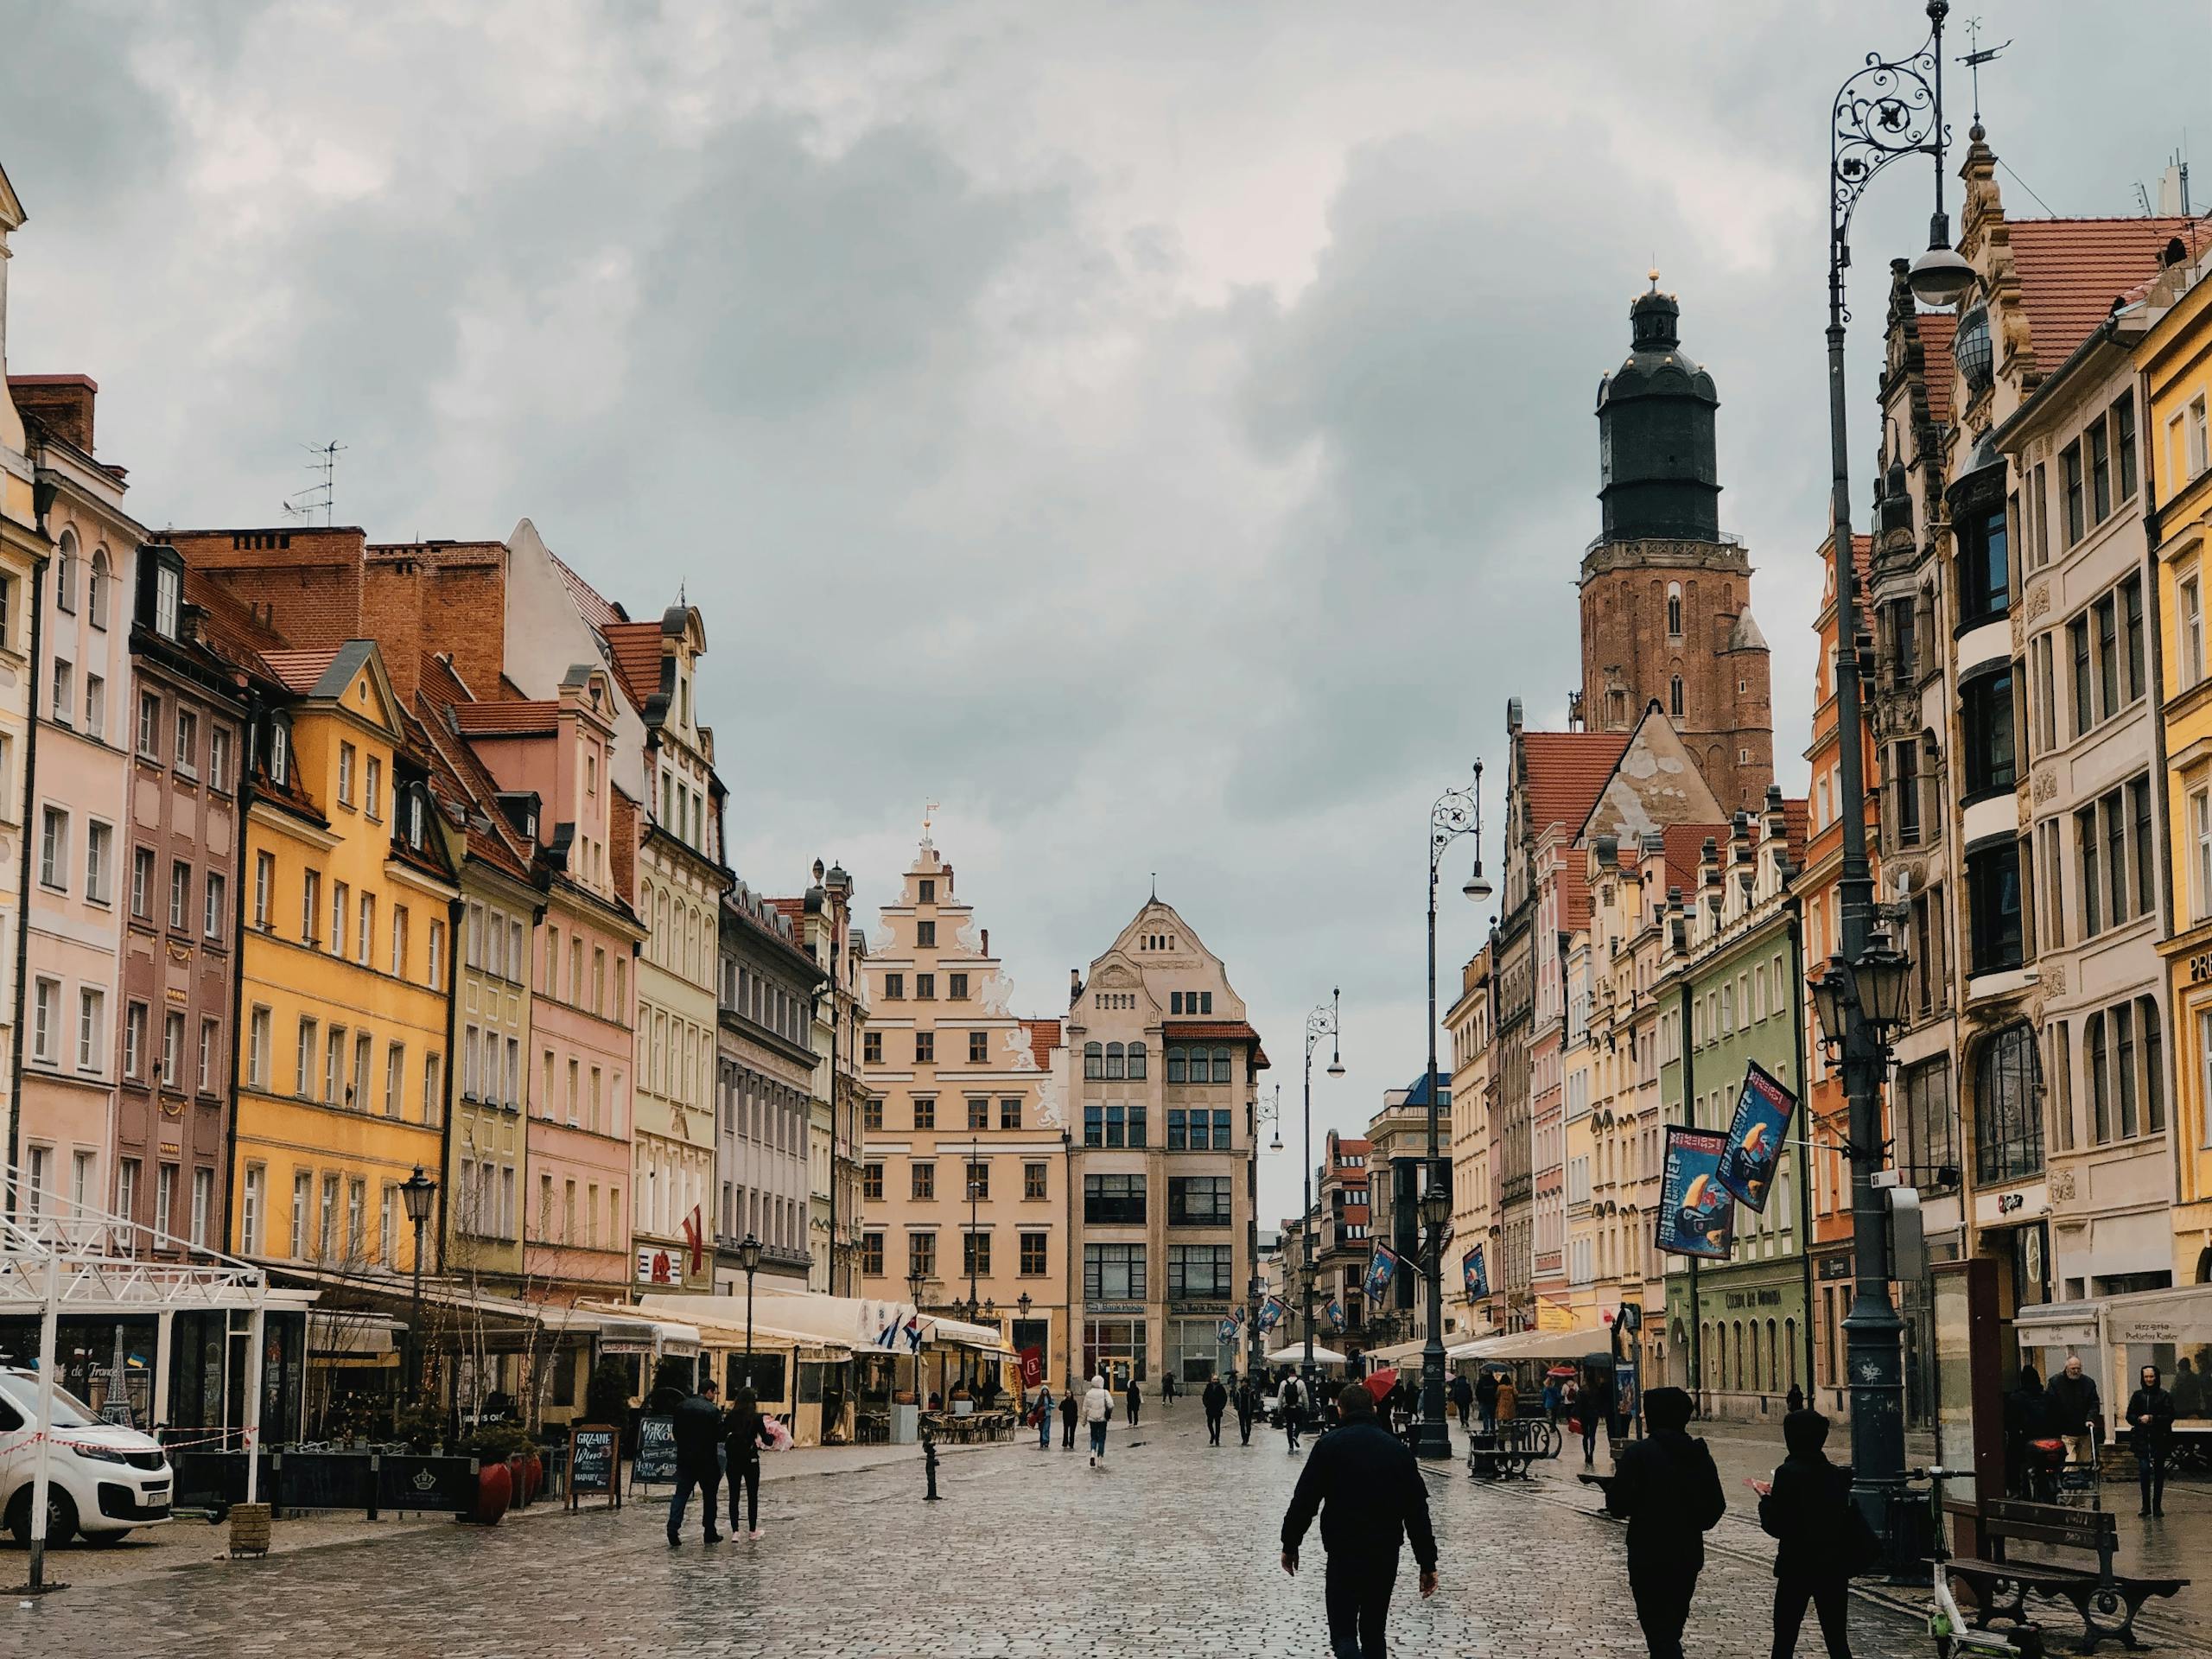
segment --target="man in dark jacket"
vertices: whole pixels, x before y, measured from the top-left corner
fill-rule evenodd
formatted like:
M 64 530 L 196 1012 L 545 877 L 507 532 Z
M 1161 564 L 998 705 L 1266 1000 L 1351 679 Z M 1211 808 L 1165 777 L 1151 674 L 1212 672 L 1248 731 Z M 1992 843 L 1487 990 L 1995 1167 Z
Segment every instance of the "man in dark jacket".
M 1223 1418 L 1228 1404 L 1228 1391 L 1217 1376 L 1209 1379 L 1202 1395 L 1202 1401 L 1211 1446 L 1220 1445 Z
M 720 1541 L 721 1535 L 715 1529 L 720 1470 L 719 1450 L 724 1433 L 723 1421 L 715 1403 L 716 1385 L 709 1379 L 698 1393 L 687 1395 L 674 1408 L 672 1430 L 677 1458 L 676 1484 L 668 1515 L 667 1538 L 671 1548 L 679 1543 L 681 1527 L 693 1488 L 699 1488 L 702 1499 L 703 1538 L 709 1543 Z
M 1234 1392 L 1234 1402 L 1239 1423 L 1240 1445 L 1249 1446 L 1253 1423 L 1262 1410 L 1262 1398 L 1259 1386 L 1252 1376 L 1248 1373 L 1239 1382 Z
M 2050 1379 L 2046 1390 L 2052 1432 L 2067 1440 L 2069 1462 L 2086 1465 L 2094 1461 L 2102 1414 L 2101 1402 L 2094 1379 L 2086 1375 L 2079 1356 L 2069 1356 L 2061 1374 Z
M 2005 1463 L 2007 1488 L 2014 1496 L 2024 1499 L 2048 1498 L 2040 1481 L 2041 1455 L 2031 1449 L 2033 1441 L 2050 1437 L 2049 1401 L 2038 1372 L 2033 1366 L 2022 1366 L 2013 1389 L 2005 1395 L 2004 1418 Z
M 1594 1370 L 1580 1390 L 1577 1402 L 1586 1468 L 1593 1465 L 1596 1440 L 1602 1422 L 1606 1427 L 1609 1445 L 1611 1441 L 1610 1423 L 1612 1404 L 1611 1380 Z
M 2162 1517 L 2165 1468 L 2176 1413 L 2174 1396 L 2160 1385 L 2160 1376 L 2155 1366 L 2146 1365 L 2141 1369 L 2139 1384 L 2127 1404 L 2127 1420 L 2138 1465 L 2142 1503 L 2140 1514 Z
M 1384 1432 L 1376 1421 L 1374 1399 L 1363 1385 L 1345 1386 L 1337 1399 L 1342 1426 L 1314 1444 L 1282 1524 L 1282 1564 L 1286 1573 L 1297 1573 L 1300 1544 L 1318 1510 L 1327 1560 L 1325 1594 L 1332 1649 L 1337 1659 L 1386 1659 L 1386 1625 L 1402 1540 L 1410 1541 L 1420 1571 L 1420 1592 L 1425 1599 L 1436 1592 L 1438 1551 L 1430 1521 L 1426 1486 L 1412 1451 Z
M 1447 1396 L 1457 1414 L 1463 1431 L 1470 1428 L 1470 1414 L 1474 1399 L 1473 1388 L 1463 1373 L 1453 1376 L 1448 1387 Z
M 1485 1433 L 1495 1433 L 1497 1416 L 1497 1402 L 1498 1389 L 1498 1374 L 1485 1368 L 1480 1374 L 1474 1386 L 1474 1398 L 1480 1414 L 1482 1428 Z
M 1132 1370 L 1126 1385 L 1125 1395 L 1128 1426 L 1133 1429 L 1138 1425 L 1141 1399 L 1139 1382 Z
M 1626 1520 L 1627 1566 L 1631 1592 L 1651 1659 L 1682 1659 L 1681 1635 L 1703 1560 L 1702 1535 L 1717 1522 L 1726 1508 L 1716 1467 L 1707 1446 L 1685 1432 L 1694 1409 L 1689 1395 L 1678 1388 L 1650 1389 L 1644 1396 L 1645 1438 L 1621 1449 L 1606 1497 L 1609 1512 Z
M 1830 1462 L 1823 1452 L 1830 1421 L 1819 1413 L 1801 1409 L 1789 1414 L 1783 1422 L 1788 1453 L 1760 1500 L 1758 1513 L 1762 1529 L 1778 1541 L 1774 1569 L 1777 1582 L 1773 1614 L 1773 1653 L 1794 1655 L 1808 1601 L 1815 1604 L 1829 1659 L 1850 1659 L 1847 1630 L 1848 1585 L 1853 1566 L 1850 1471 Z

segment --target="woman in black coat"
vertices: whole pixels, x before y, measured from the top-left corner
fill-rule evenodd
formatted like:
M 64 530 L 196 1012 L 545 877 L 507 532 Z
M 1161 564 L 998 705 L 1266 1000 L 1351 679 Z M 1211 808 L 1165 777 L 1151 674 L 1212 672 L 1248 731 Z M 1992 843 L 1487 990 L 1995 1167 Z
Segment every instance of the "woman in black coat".
M 1127 1383 L 1125 1394 L 1127 1412 L 1129 1427 L 1134 1428 L 1138 1425 L 1141 1405 L 1141 1392 L 1137 1379 L 1133 1371 Z
M 774 1444 L 753 1390 L 745 1389 L 738 1393 L 725 1423 L 725 1446 L 730 1522 L 733 1535 L 743 1528 L 753 1539 L 760 1537 L 758 1517 L 760 1471 L 760 1451 Z M 740 1518 L 741 1491 L 746 1498 L 747 1516 L 741 1524 Z
M 2139 1385 L 2128 1402 L 2126 1415 L 2137 1461 L 2142 1502 L 2141 1515 L 2162 1517 L 2165 1467 L 2177 1409 L 2173 1395 L 2161 1386 L 2159 1373 L 2154 1366 L 2145 1365 L 2141 1370 Z
M 2049 1404 L 2038 1371 L 2031 1366 L 2023 1366 L 2014 1388 L 2005 1397 L 2004 1415 L 2005 1464 L 2008 1490 L 2018 1497 L 2033 1499 L 2042 1496 L 2037 1488 L 2036 1458 L 2030 1449 L 2032 1441 L 2052 1435 L 2049 1422 Z
M 1856 1533 L 1852 1522 L 1849 1470 L 1829 1462 L 1823 1450 L 1831 1424 L 1818 1412 L 1802 1410 L 1789 1414 L 1783 1425 L 1789 1454 L 1760 1497 L 1759 1517 L 1762 1529 L 1777 1540 L 1772 1652 L 1778 1656 L 1794 1654 L 1808 1601 L 1815 1605 L 1829 1659 L 1850 1659 L 1847 1630 L 1848 1590 Z

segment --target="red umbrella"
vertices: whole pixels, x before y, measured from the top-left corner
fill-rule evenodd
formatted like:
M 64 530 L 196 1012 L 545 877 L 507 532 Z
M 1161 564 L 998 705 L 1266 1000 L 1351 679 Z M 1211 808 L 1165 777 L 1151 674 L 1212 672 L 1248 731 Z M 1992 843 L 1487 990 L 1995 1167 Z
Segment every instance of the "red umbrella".
M 1388 1396 L 1398 1380 L 1399 1373 L 1395 1368 L 1386 1367 L 1371 1372 L 1364 1378 L 1364 1385 L 1378 1405 Z
M 1554 1363 L 1546 1373 L 1547 1378 L 1563 1379 L 1573 1376 L 1577 1374 L 1573 1366 L 1562 1363 Z

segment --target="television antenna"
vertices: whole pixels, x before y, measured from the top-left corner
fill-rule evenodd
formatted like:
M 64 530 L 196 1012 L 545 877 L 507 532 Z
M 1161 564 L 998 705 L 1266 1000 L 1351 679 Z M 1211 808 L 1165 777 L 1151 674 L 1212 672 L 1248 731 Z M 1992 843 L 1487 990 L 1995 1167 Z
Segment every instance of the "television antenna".
M 304 468 L 320 478 L 318 482 L 285 498 L 281 508 L 287 518 L 312 524 L 315 512 L 321 511 L 323 528 L 332 525 L 334 499 L 334 471 L 338 455 L 348 447 L 334 441 L 320 445 L 304 443 L 302 447 L 312 457 Z

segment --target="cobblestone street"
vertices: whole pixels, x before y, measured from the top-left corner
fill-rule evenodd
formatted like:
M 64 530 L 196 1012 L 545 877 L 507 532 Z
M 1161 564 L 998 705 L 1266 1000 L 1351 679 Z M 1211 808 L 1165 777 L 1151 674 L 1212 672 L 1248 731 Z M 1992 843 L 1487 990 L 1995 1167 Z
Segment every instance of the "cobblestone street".
M 762 1541 L 701 1544 L 696 1509 L 681 1549 L 666 1548 L 660 1502 L 602 1513 L 535 1517 L 489 1532 L 442 1525 L 251 1563 L 187 1566 L 124 1584 L 73 1588 L 28 1609 L 8 1604 L 0 1652 L 127 1659 L 188 1651 L 295 1655 L 306 1644 L 349 1653 L 493 1658 L 631 1654 L 825 1656 L 932 1654 L 1038 1656 L 1324 1653 L 1319 1536 L 1309 1537 L 1305 1572 L 1287 1580 L 1275 1563 L 1279 1518 L 1300 1465 L 1276 1435 L 1210 1450 L 1198 1411 L 1187 1403 L 1131 1433 L 1116 1425 L 1108 1471 L 1093 1473 L 1084 1454 L 1023 1444 L 947 1457 L 939 1473 L 944 1503 L 923 1503 L 919 1467 L 908 1464 L 765 1484 Z M 1628 1605 L 1618 1529 L 1576 1509 L 1576 1497 L 1557 1485 L 1507 1492 L 1474 1484 L 1456 1463 L 1436 1470 L 1430 1486 L 1443 1556 L 1443 1587 L 1433 1604 L 1419 1600 L 1408 1560 L 1392 1618 L 1395 1651 L 1437 1655 L 1636 1656 L 1644 1652 Z M 1700 1659 L 1750 1659 L 1766 1653 L 1770 1581 L 1763 1561 L 1716 1551 L 1708 1563 L 1690 1634 Z M 1859 1600 L 1852 1616 L 1863 1656 L 1918 1651 L 1926 1640 L 1905 1616 Z M 64 1580 L 81 1551 L 57 1558 Z

